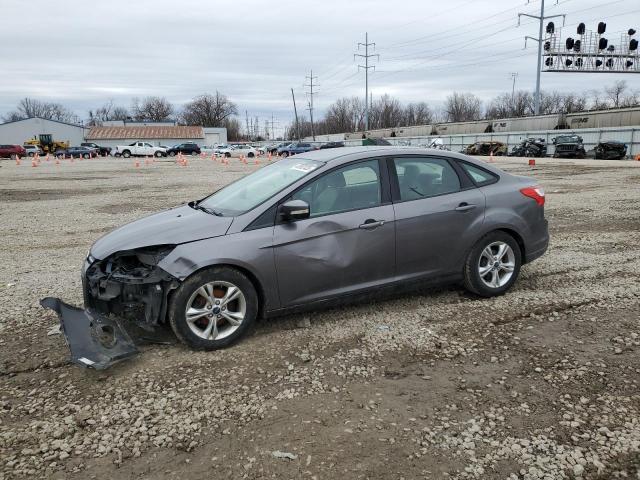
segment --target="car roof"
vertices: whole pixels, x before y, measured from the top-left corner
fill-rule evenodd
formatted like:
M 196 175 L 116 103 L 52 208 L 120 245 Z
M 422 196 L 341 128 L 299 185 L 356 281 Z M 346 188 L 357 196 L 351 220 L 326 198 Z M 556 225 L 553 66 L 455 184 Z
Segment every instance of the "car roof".
M 337 165 L 354 160 L 400 155 L 418 155 L 462 160 L 471 164 L 477 165 L 484 169 L 500 175 L 505 175 L 505 172 L 496 167 L 483 161 L 461 153 L 428 148 L 389 146 L 352 146 L 350 147 L 341 147 L 329 149 L 315 150 L 295 155 L 296 158 L 318 161 L 323 162 L 329 165 Z

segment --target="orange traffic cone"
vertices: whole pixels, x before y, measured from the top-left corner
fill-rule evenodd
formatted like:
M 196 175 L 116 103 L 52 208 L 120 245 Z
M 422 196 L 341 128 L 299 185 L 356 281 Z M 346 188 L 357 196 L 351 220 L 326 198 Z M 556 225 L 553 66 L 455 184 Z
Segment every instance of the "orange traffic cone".
M 140 163 L 137 159 L 134 164 L 135 169 L 136 168 L 139 168 L 140 167 Z
M 535 159 L 529 159 L 528 164 L 530 166 L 535 166 L 536 164 L 536 163 Z
M 37 161 L 34 158 L 31 163 L 31 167 L 37 167 L 38 165 Z
M 48 152 L 45 158 L 45 159 L 48 163 L 50 160 L 50 156 Z
M 268 157 L 268 161 L 271 161 L 272 159 L 272 154 L 273 153 L 269 152 Z
M 15 157 L 16 165 L 21 165 L 21 161 L 20 156 L 17 156 Z
M 491 151 L 489 157 L 489 163 L 493 163 L 494 161 L 493 151 Z
M 60 165 L 60 163 L 59 159 L 56 158 L 55 165 L 58 166 Z
M 255 165 L 259 165 L 260 162 L 259 161 L 258 155 L 255 159 Z

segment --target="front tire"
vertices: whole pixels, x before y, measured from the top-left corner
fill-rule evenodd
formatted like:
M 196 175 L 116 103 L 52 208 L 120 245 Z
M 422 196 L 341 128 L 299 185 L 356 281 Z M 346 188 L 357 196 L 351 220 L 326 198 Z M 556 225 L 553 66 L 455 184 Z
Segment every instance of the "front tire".
M 511 235 L 501 231 L 495 231 L 486 235 L 477 242 L 468 254 L 464 268 L 464 285 L 467 290 L 482 297 L 490 297 L 504 294 L 515 282 L 519 274 L 522 260 L 522 255 L 519 245 Z
M 122 152 L 122 156 L 125 158 L 130 158 L 131 156 L 131 155 L 130 151 L 126 150 L 125 150 Z
M 156 151 L 154 155 L 156 158 L 160 158 L 163 154 L 163 152 L 158 151 L 157 152 Z
M 244 335 L 252 325 L 258 314 L 258 297 L 252 282 L 242 273 L 230 267 L 214 267 L 194 274 L 181 284 L 173 296 L 169 310 L 169 322 L 178 339 L 192 348 L 200 350 L 212 350 L 227 347 Z

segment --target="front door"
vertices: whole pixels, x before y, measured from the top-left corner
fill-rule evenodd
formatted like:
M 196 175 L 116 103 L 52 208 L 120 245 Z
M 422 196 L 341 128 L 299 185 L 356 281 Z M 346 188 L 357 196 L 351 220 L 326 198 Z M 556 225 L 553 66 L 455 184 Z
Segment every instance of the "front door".
M 393 158 L 391 171 L 394 187 L 394 204 L 396 219 L 396 248 L 397 274 L 399 279 L 442 276 L 461 272 L 469 245 L 469 238 L 475 238 L 482 226 L 484 220 L 485 200 L 484 194 L 467 179 L 461 178 L 452 164 L 446 159 L 434 157 L 412 157 Z
M 349 293 L 391 281 L 395 271 L 395 235 L 393 206 L 389 203 L 388 182 L 383 170 L 386 166 L 377 160 L 366 160 L 351 164 L 324 174 L 304 186 L 289 198 L 305 200 L 310 206 L 310 218 L 297 221 L 277 224 L 274 230 L 274 251 L 281 304 L 285 307 L 307 303 L 320 299 Z

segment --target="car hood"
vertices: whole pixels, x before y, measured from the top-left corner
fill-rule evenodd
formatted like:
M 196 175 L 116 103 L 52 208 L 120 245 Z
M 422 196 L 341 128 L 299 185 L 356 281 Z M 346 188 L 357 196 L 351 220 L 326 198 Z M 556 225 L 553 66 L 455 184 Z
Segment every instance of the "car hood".
M 90 253 L 95 258 L 101 260 L 116 252 L 157 245 L 175 245 L 220 236 L 225 234 L 233 221 L 233 217 L 218 217 L 184 205 L 139 219 L 116 229 L 97 240 L 91 248 Z

